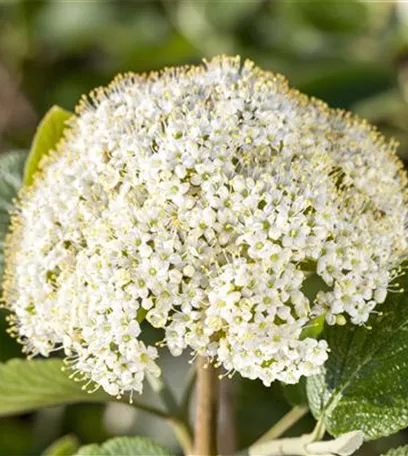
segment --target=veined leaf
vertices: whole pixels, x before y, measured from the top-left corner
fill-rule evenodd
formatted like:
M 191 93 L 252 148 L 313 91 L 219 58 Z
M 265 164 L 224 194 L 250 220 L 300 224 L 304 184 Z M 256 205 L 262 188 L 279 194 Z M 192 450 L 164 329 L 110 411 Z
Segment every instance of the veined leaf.
M 0 417 L 3 416 L 27 412 L 39 408 L 61 404 L 81 402 L 104 402 L 115 399 L 100 390 L 92 394 L 82 389 L 83 385 L 69 378 L 69 374 L 61 370 L 63 366 L 62 360 L 55 359 L 41 360 L 34 360 L 14 359 L 0 365 Z
M 75 456 L 172 456 L 172 452 L 161 445 L 147 438 L 137 437 L 118 437 L 107 441 L 101 445 L 91 444 L 93 445 L 87 445 L 79 449 Z
M 120 401 L 129 404 L 129 398 L 125 396 L 120 400 L 104 392 L 101 388 L 92 393 L 85 390 L 82 383 L 69 378 L 69 373 L 62 370 L 64 365 L 61 359 L 37 359 L 33 360 L 13 359 L 5 363 L 0 363 L 0 417 L 15 414 L 24 413 L 39 408 L 63 404 L 87 402 L 103 403 L 113 401 Z M 134 400 L 132 406 L 141 410 L 166 418 L 166 413 L 162 410 Z
M 24 185 L 32 185 L 34 173 L 38 170 L 41 159 L 53 149 L 63 135 L 64 130 L 66 127 L 66 121 L 73 116 L 73 114 L 57 106 L 53 106 L 46 114 L 40 123 L 35 134 L 30 152 L 25 165 L 24 174 Z
M 386 302 L 378 308 L 381 314 L 372 316 L 369 321 L 370 329 L 349 324 L 342 327 L 327 327 L 322 335 L 328 342 L 331 350 L 328 361 L 320 374 L 307 378 L 307 394 L 310 407 L 315 417 L 322 419 L 328 431 L 335 436 L 354 430 L 363 430 L 366 440 L 373 439 L 392 434 L 408 426 L 408 291 L 401 293 L 390 294 Z M 405 290 L 408 290 L 408 281 L 405 276 L 404 281 Z

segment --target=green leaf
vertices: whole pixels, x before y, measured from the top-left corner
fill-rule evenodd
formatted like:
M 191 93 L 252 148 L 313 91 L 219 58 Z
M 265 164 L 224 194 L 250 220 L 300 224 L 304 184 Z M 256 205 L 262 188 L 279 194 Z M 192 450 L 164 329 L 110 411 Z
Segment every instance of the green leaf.
M 24 165 L 27 155 L 26 151 L 14 151 L 0 155 L 0 278 L 3 274 L 4 262 L 3 252 L 4 244 L 4 239 L 7 234 L 10 220 L 9 213 L 13 205 L 13 200 L 16 196 L 18 191 L 21 186 Z
M 14 359 L 0 365 L 0 417 L 13 414 L 24 413 L 39 408 L 61 404 L 81 402 L 105 402 L 114 399 L 100 390 L 92 394 L 82 389 L 83 385 L 69 378 L 69 373 L 62 371 L 63 361 L 58 359 L 38 360 L 32 360 Z
M 172 452 L 161 445 L 147 438 L 137 437 L 120 437 L 109 440 L 101 445 L 91 444 L 93 445 L 87 445 L 79 449 L 75 456 L 172 456 Z
M 67 435 L 62 437 L 56 441 L 50 446 L 45 450 L 42 456 L 70 456 L 74 455 L 77 451 L 79 447 L 78 439 L 72 435 Z
M 53 149 L 61 138 L 66 127 L 66 121 L 73 116 L 73 114 L 55 105 L 48 111 L 38 126 L 26 164 L 24 171 L 24 185 L 28 186 L 32 184 L 34 174 L 39 168 L 41 159 Z
M 390 450 L 382 456 L 408 456 L 408 445 L 404 445 Z
M 320 374 L 307 378 L 307 392 L 309 404 L 312 412 L 317 419 L 322 419 L 329 433 L 335 436 L 354 430 L 363 430 L 366 440 L 375 439 L 392 434 L 408 426 L 408 314 L 407 310 L 408 300 L 408 292 L 403 293 L 390 293 L 386 302 L 379 309 L 381 314 L 373 315 L 368 322 L 371 329 L 348 324 L 342 327 L 327 327 L 322 335 L 330 345 L 329 359 Z M 408 290 L 408 281 L 405 276 L 403 286 Z

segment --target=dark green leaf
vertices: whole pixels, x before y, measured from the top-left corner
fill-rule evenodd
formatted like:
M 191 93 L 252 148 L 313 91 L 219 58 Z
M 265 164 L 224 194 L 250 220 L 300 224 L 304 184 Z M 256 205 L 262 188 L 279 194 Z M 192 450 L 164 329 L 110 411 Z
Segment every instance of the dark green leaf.
M 92 444 L 82 447 L 76 454 L 76 456 L 172 456 L 171 452 L 167 449 L 159 444 L 147 438 L 137 437 L 120 437 L 109 440 L 101 445 Z
M 57 144 L 63 135 L 64 130 L 66 127 L 66 122 L 73 114 L 57 106 L 53 106 L 46 114 L 40 123 L 35 134 L 30 152 L 25 165 L 24 174 L 24 185 L 32 185 L 34 173 L 38 170 L 42 158 L 50 152 Z
M 105 402 L 113 398 L 100 390 L 92 394 L 82 389 L 83 385 L 69 378 L 69 373 L 62 371 L 63 364 L 62 360 L 55 359 L 43 360 L 32 360 L 14 359 L 0 365 L 0 416 L 22 413 L 30 411 L 38 408 L 62 404 L 80 402 Z
M 328 431 L 335 436 L 354 430 L 363 430 L 366 440 L 373 439 L 392 434 L 408 426 L 408 314 L 407 310 L 408 300 L 408 293 L 390 293 L 386 302 L 378 309 L 383 313 L 372 316 L 369 322 L 371 329 L 348 324 L 342 327 L 327 327 L 322 335 L 328 342 L 331 350 L 328 361 L 320 374 L 310 377 L 307 382 L 307 393 L 310 407 L 315 417 L 322 419 Z M 408 289 L 408 280 L 404 278 L 404 288 Z

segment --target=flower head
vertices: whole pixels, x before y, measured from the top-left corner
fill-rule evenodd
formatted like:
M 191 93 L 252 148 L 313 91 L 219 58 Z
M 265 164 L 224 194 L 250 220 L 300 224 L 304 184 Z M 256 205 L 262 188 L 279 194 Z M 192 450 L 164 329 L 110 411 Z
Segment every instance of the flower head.
M 157 349 L 142 342 L 140 322 L 143 315 L 152 326 L 165 329 L 165 341 L 174 356 L 189 348 L 248 378 L 260 378 L 267 386 L 275 379 L 290 383 L 315 372 L 327 357 L 327 342 L 302 337 L 312 319 L 323 314 L 330 325 L 347 317 L 355 324 L 364 324 L 373 309 L 384 301 L 391 282 L 407 250 L 406 177 L 395 154 L 395 145 L 388 143 L 366 123 L 288 88 L 285 78 L 260 70 L 248 61 L 242 64 L 239 58 L 219 57 L 198 67 L 169 69 L 147 77 L 130 74 L 117 78 L 107 89 L 98 89 L 81 102 L 57 150 L 45 159 L 32 187 L 22 190 L 7 247 L 6 301 L 14 314 L 13 327 L 29 353 L 46 355 L 59 346 L 73 361 L 74 367 L 113 395 L 141 389 L 145 372 L 157 375 Z M 312 274 L 319 276 L 323 285 L 315 297 L 308 296 L 305 285 Z

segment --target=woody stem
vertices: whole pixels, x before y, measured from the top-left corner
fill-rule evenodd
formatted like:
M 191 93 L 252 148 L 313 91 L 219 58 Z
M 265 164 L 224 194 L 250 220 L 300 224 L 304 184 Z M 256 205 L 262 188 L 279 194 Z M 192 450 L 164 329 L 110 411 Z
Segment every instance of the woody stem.
M 215 456 L 217 453 L 217 425 L 218 403 L 218 397 L 219 381 L 216 369 L 203 357 L 199 357 L 197 361 L 196 405 L 195 428 L 194 451 L 194 456 Z

